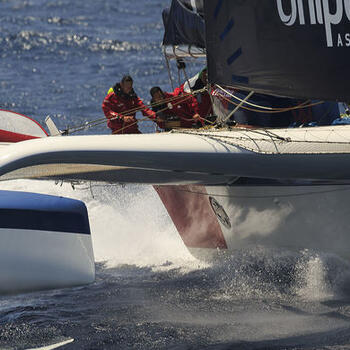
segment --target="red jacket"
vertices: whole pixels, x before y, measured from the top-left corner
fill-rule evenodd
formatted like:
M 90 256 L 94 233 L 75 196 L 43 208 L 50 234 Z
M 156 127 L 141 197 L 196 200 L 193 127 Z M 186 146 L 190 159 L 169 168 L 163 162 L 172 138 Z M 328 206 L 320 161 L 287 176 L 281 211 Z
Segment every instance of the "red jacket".
M 179 117 L 181 121 L 181 128 L 192 128 L 194 123 L 193 117 L 195 114 L 199 114 L 199 108 L 197 100 L 189 94 L 183 93 L 179 89 L 175 89 L 173 93 L 164 92 L 165 99 L 171 99 L 172 101 L 167 104 L 168 108 L 166 112 L 166 115 Z
M 199 113 L 202 119 L 203 117 L 204 119 L 213 114 L 213 109 L 212 102 L 210 96 L 208 92 L 205 92 L 198 95 L 197 98 L 199 105 Z
M 198 108 L 200 117 L 205 119 L 209 115 L 213 114 L 213 110 L 212 103 L 209 93 L 206 91 L 199 94 L 195 97 L 196 99 L 198 104 Z M 174 93 L 179 94 L 177 95 L 185 93 L 186 95 L 185 86 L 186 82 L 179 87 L 174 90 Z M 193 89 L 196 90 L 202 88 L 202 85 L 198 84 L 194 84 Z
M 137 111 L 141 111 L 143 115 L 148 117 L 151 119 L 155 119 L 156 117 L 155 113 L 146 107 L 145 106 L 140 98 L 133 92 L 128 95 L 122 92 L 119 87 L 116 92 L 114 91 L 108 94 L 103 101 L 102 108 L 106 117 L 108 119 L 107 126 L 111 129 L 113 134 L 119 133 L 124 134 L 129 134 L 140 133 L 139 128 L 138 130 L 137 120 L 135 116 Z M 124 121 L 124 116 L 132 116 L 133 118 L 131 122 Z

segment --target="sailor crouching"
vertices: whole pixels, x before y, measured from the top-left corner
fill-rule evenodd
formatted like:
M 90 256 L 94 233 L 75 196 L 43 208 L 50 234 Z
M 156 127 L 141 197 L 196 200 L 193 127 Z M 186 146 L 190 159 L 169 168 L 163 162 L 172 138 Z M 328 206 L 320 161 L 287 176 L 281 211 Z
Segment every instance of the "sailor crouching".
M 199 109 L 197 100 L 190 94 L 182 94 L 170 93 L 163 91 L 160 87 L 156 86 L 151 88 L 150 93 L 152 98 L 151 102 L 153 111 L 157 112 L 158 118 L 157 124 L 161 129 L 169 130 L 175 127 L 188 128 L 192 128 L 198 124 L 202 127 L 203 122 L 199 114 Z

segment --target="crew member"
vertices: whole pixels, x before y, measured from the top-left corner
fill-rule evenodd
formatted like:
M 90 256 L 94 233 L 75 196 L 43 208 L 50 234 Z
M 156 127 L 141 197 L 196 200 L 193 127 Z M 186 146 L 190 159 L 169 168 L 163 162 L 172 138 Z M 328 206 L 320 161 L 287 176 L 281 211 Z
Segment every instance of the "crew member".
M 180 122 L 178 127 L 187 128 L 191 128 L 197 125 L 201 126 L 203 123 L 200 117 L 198 103 L 196 99 L 191 94 L 180 94 L 164 92 L 159 86 L 151 88 L 150 93 L 152 97 L 153 111 L 156 111 L 158 115 L 158 119 L 157 123 L 160 128 L 167 129 L 167 121 L 177 118 Z
M 111 129 L 113 134 L 139 134 L 140 132 L 137 125 L 136 112 L 139 111 L 145 116 L 152 120 L 156 120 L 156 114 L 145 106 L 141 99 L 138 97 L 133 89 L 133 79 L 127 75 L 122 78 L 121 83 L 116 83 L 112 90 L 109 91 L 103 102 L 102 107 L 105 115 L 108 120 L 107 125 Z
M 178 94 L 185 93 L 189 93 L 200 90 L 208 86 L 208 81 L 207 68 L 206 66 L 203 70 L 180 86 L 179 88 L 175 89 L 174 93 Z M 199 107 L 199 113 L 201 118 L 205 120 L 207 119 L 211 119 L 213 112 L 212 102 L 209 94 L 206 90 L 202 92 L 197 94 L 196 97 Z

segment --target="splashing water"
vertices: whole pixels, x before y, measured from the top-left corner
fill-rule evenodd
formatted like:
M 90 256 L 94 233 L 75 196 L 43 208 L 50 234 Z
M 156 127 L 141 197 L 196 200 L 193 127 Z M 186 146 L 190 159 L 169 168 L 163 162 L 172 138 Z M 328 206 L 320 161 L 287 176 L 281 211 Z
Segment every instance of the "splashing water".
M 69 183 L 57 184 L 51 181 L 16 180 L 1 183 L 0 188 L 4 190 L 30 191 L 39 193 L 64 196 L 84 201 L 88 209 L 95 258 L 96 262 L 105 262 L 107 267 L 114 267 L 121 264 L 132 264 L 138 266 L 185 266 L 195 262 L 194 258 L 190 255 L 177 233 L 163 206 L 156 193 L 151 186 L 124 186 L 96 184 L 80 184 L 74 186 L 75 190 Z

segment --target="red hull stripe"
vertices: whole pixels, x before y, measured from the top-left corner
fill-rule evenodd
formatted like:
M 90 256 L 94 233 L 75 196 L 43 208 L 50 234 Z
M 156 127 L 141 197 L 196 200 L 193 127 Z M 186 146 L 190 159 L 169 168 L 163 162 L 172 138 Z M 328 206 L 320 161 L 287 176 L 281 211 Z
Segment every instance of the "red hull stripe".
M 18 142 L 33 139 L 39 138 L 39 137 L 17 133 L 12 132 L 0 129 L 0 142 Z
M 214 248 L 227 249 L 227 245 L 220 225 L 215 214 L 212 210 L 205 186 L 186 185 L 188 186 L 154 186 L 154 187 L 166 208 L 186 246 L 190 248 Z

